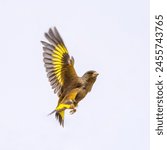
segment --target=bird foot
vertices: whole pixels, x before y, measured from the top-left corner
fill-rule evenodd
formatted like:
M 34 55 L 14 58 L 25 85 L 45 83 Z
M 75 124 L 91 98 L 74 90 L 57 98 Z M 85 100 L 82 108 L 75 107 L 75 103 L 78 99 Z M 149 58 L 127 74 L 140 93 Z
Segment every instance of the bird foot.
M 70 115 L 74 114 L 76 111 L 76 109 L 72 109 L 70 112 Z

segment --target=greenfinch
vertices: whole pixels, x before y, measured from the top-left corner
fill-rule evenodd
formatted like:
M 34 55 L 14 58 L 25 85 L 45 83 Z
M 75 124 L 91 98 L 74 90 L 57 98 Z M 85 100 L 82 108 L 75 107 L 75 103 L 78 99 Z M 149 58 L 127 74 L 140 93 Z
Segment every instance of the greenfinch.
M 49 114 L 51 114 L 55 113 L 55 117 L 59 120 L 60 125 L 64 126 L 64 114 L 66 109 L 71 109 L 70 113 L 72 114 L 76 112 L 76 108 L 78 104 L 87 94 L 87 93 L 91 91 L 92 87 L 95 82 L 98 75 L 97 71 L 91 70 L 86 72 L 83 76 L 79 77 L 76 72 L 74 66 L 74 58 L 70 56 L 68 51 L 56 27 L 52 28 L 50 28 L 48 32 L 44 34 L 48 42 L 40 41 L 43 45 L 43 58 L 45 69 L 46 67 L 47 76 L 51 85 L 52 89 L 54 89 L 54 93 L 57 93 L 59 99 L 56 108 Z

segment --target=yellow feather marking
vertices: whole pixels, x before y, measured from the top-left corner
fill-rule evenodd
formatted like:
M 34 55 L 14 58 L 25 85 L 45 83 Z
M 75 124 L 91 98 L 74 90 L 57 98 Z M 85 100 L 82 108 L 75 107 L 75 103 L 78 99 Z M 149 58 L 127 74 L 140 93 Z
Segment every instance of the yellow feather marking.
M 53 57 L 58 59 L 61 60 L 62 60 L 63 57 L 64 56 L 57 53 L 53 53 L 52 55 Z
M 54 48 L 61 53 L 64 53 L 65 51 L 61 49 L 61 45 L 59 44 Z
M 55 73 L 57 75 L 61 73 L 61 70 L 56 70 Z
M 62 67 L 63 65 L 63 63 L 61 62 L 55 62 L 55 64 Z
M 63 84 L 64 81 L 62 77 L 63 61 L 62 63 L 63 59 L 62 61 L 63 57 L 63 54 L 68 53 L 68 52 L 64 45 L 58 44 L 59 45 L 55 46 L 55 50 L 53 51 L 52 58 L 53 56 L 52 60 L 52 64 L 54 65 L 55 74 L 57 79 L 60 84 Z
M 57 77 L 61 79 L 61 72 L 59 72 L 58 74 L 57 72 Z
M 56 48 L 56 50 L 63 54 L 63 53 L 67 53 L 63 50 L 65 49 L 62 49 L 62 47 L 58 45 Z
M 53 67 L 55 68 L 52 68 L 56 71 L 54 72 L 61 71 L 62 67 L 59 66 L 55 64 Z
M 62 55 L 58 55 L 54 53 L 52 55 L 53 58 L 51 59 L 55 58 L 59 60 L 62 60 L 63 56 L 62 58 Z
M 56 77 L 60 76 L 61 73 L 57 72 L 55 72 Z
M 53 52 L 52 56 L 58 59 L 62 60 L 62 56 L 57 55 L 54 53 Z
M 63 64 L 62 60 L 59 59 L 59 60 L 54 61 L 55 63 L 59 63 Z
M 58 80 L 61 84 L 62 82 L 62 81 L 59 75 Z
M 57 48 L 61 51 L 65 53 L 68 53 L 67 49 L 62 45 L 58 44 L 56 48 Z
M 57 72 L 59 71 L 57 71 L 55 72 L 56 76 L 61 76 L 61 71 Z
M 63 63 L 61 62 L 52 62 L 52 64 L 59 65 L 63 65 Z
M 56 107 L 56 111 L 58 111 L 62 109 L 69 109 L 70 107 L 70 105 L 68 104 L 60 104 Z
M 56 50 L 60 53 L 62 54 L 67 52 L 63 51 L 65 50 L 60 47 L 62 46 L 58 46 L 57 48 L 56 46 Z
M 62 64 L 59 64 L 57 63 L 55 65 L 57 67 L 57 69 L 62 68 L 63 65 Z M 56 69 L 56 68 L 55 68 Z
M 62 44 L 62 48 L 67 54 L 68 52 L 65 46 L 63 45 Z
M 60 72 L 61 74 L 61 69 L 55 69 L 55 72 L 56 74 Z
M 55 47 L 55 51 L 57 51 L 61 53 L 63 53 L 63 51 L 61 50 L 59 45 L 58 45 Z
M 55 72 L 56 74 L 61 73 L 61 69 L 55 69 Z
M 62 120 L 64 120 L 64 111 L 62 111 L 58 113 L 61 115 Z
M 57 64 L 55 68 L 54 66 L 55 73 L 60 72 L 62 72 L 62 67 L 58 67 Z
M 53 65 L 58 67 L 59 66 L 63 67 L 61 66 L 63 66 L 62 63 L 58 62 L 54 62 L 51 64 L 55 64 Z
M 56 71 L 60 70 L 59 71 L 62 69 L 62 65 L 55 64 L 54 66 L 54 70 Z
M 57 66 L 58 66 L 62 67 L 63 65 L 63 63 L 57 62 L 55 62 Z
M 61 62 L 52 62 L 52 64 L 57 65 L 63 66 L 63 63 Z
M 58 51 L 54 51 L 55 54 L 61 57 L 62 57 L 63 53 Z
M 62 60 L 56 57 L 54 57 L 53 56 L 52 61 L 58 62 L 62 62 Z
M 60 83 L 63 84 L 63 78 L 62 80 L 61 76 L 58 76 L 57 78 Z
M 56 65 L 58 67 L 62 68 L 63 65 L 57 62 Z
M 64 81 L 62 78 L 61 73 L 62 73 L 61 69 L 62 67 L 56 65 L 55 67 L 54 65 L 54 70 L 56 71 L 54 71 L 57 79 L 60 84 L 62 85 Z

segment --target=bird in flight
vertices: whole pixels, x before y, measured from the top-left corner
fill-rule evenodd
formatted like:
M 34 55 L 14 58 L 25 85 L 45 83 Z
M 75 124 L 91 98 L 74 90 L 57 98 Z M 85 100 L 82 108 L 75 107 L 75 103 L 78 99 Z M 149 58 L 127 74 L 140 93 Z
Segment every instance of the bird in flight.
M 55 113 L 55 116 L 58 120 L 60 124 L 64 127 L 64 114 L 66 109 L 70 109 L 70 113 L 72 114 L 76 112 L 76 108 L 78 104 L 87 94 L 87 93 L 91 91 L 92 87 L 95 82 L 98 75 L 98 73 L 97 72 L 92 70 L 88 71 L 80 77 L 77 74 L 74 67 L 74 58 L 70 56 L 68 51 L 56 27 L 52 28 L 50 28 L 48 32 L 44 34 L 48 42 L 42 41 L 41 42 L 43 45 L 43 58 L 45 69 L 46 67 L 47 76 L 51 85 L 52 89 L 54 89 L 54 93 L 57 93 L 59 99 L 58 102 L 57 107 L 49 114 L 51 114 Z

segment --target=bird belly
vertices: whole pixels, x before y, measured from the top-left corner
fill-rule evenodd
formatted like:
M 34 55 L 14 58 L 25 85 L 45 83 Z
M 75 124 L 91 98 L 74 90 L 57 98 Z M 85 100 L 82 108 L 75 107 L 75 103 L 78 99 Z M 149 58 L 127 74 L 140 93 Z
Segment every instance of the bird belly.
M 77 105 L 87 94 L 87 91 L 83 89 L 82 91 L 78 92 L 78 94 L 76 96 L 75 101 Z

